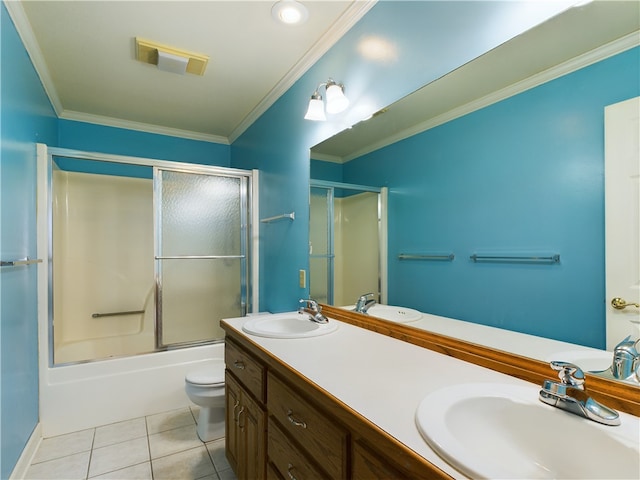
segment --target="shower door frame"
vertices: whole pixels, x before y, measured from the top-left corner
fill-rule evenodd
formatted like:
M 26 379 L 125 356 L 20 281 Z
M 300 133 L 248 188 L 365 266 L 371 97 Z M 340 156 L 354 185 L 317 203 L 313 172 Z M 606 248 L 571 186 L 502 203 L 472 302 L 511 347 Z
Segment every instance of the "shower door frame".
M 247 210 L 242 227 L 243 241 L 246 245 L 246 256 L 242 273 L 245 283 L 241 288 L 245 292 L 246 305 L 242 313 L 253 312 L 259 305 L 259 294 L 258 281 L 259 275 L 258 220 L 258 171 L 236 169 L 232 168 L 120 155 L 109 154 L 54 147 L 38 144 L 38 155 L 46 158 L 46 167 L 39 175 L 46 175 L 46 211 L 46 244 L 44 245 L 39 241 L 38 257 L 47 258 L 47 330 L 48 362 L 50 368 L 100 361 L 118 357 L 101 358 L 54 364 L 53 273 L 53 211 L 52 205 L 53 183 L 53 165 L 54 157 L 62 157 L 80 160 L 85 160 L 145 166 L 153 168 L 155 185 L 155 169 L 159 169 L 198 174 L 220 175 L 230 177 L 245 177 L 247 184 Z M 168 350 L 221 342 L 212 340 L 183 343 L 178 345 L 158 346 L 158 322 L 156 318 L 155 330 L 156 344 L 155 352 L 144 352 L 128 355 L 128 357 Z M 46 255 L 41 255 L 40 247 L 46 248 Z M 157 280 L 157 270 L 154 274 Z

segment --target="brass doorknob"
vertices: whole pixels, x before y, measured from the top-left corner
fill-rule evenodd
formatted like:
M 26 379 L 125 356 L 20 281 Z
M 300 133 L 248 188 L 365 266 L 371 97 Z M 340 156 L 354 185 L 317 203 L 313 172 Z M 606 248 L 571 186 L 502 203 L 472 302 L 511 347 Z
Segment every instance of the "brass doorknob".
M 611 300 L 611 304 L 613 308 L 620 310 L 621 310 L 629 306 L 634 306 L 640 309 L 640 305 L 637 303 L 628 303 L 623 299 L 619 297 L 616 297 Z

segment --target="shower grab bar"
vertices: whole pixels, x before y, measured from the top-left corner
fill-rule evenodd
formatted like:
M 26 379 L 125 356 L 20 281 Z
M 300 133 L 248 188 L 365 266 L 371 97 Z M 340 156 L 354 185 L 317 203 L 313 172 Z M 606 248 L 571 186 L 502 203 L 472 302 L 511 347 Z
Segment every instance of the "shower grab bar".
M 444 260 L 453 261 L 455 257 L 454 253 L 448 254 L 437 255 L 419 254 L 406 254 L 402 253 L 398 255 L 398 259 L 401 260 Z
M 548 256 L 520 256 L 498 255 L 494 256 L 473 254 L 469 258 L 475 262 L 483 261 L 492 262 L 514 262 L 537 263 L 560 263 L 560 255 L 556 254 Z
M 0 261 L 0 267 L 9 267 L 27 265 L 42 263 L 42 259 L 29 259 L 27 256 L 26 258 L 18 260 L 8 261 Z
M 182 256 L 157 256 L 153 257 L 157 260 L 176 259 L 236 259 L 241 258 L 239 259 L 245 258 L 245 255 L 229 255 L 225 256 L 215 255 L 204 255 L 200 256 L 196 255 L 191 256 L 187 255 Z
M 266 218 L 260 220 L 260 222 L 264 223 L 268 223 L 282 219 L 288 218 L 292 220 L 295 220 L 295 212 L 290 212 L 292 213 L 286 213 Z
M 105 317 L 120 316 L 137 314 L 141 314 L 145 313 L 145 310 L 139 310 L 135 311 L 124 311 L 120 312 L 100 313 L 96 313 L 92 314 L 92 318 L 100 318 Z

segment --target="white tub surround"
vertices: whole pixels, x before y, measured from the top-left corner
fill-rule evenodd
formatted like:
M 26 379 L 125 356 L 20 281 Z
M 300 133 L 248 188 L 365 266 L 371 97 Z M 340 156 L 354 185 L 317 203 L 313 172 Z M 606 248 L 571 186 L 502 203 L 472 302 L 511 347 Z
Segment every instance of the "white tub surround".
M 268 338 L 249 335 L 241 329 L 247 318 L 222 320 L 228 338 L 236 339 L 281 375 L 291 372 L 303 381 L 312 384 L 354 412 L 354 418 L 359 416 L 385 432 L 407 449 L 413 452 L 445 473 L 455 478 L 467 478 L 437 455 L 421 436 L 415 422 L 416 410 L 426 395 L 448 386 L 470 383 L 498 383 L 529 388 L 533 399 L 537 399 L 540 386 L 530 383 L 408 343 L 336 320 L 329 321 L 339 323 L 338 329 L 331 334 L 310 338 L 286 339 Z M 616 428 L 620 435 L 637 439 L 640 434 L 640 418 L 621 412 L 622 425 Z M 553 378 L 554 372 L 549 370 L 549 378 Z

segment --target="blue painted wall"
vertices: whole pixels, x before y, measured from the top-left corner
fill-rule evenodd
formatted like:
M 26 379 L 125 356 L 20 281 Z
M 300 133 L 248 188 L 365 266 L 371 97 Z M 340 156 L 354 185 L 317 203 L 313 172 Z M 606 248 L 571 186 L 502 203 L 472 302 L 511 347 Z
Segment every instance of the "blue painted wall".
M 640 48 L 636 48 L 345 164 L 343 181 L 389 186 L 389 302 L 436 314 L 601 348 L 605 347 L 604 170 L 604 106 L 640 95 Z M 560 265 L 474 264 L 468 257 L 474 253 L 560 253 Z M 455 262 L 417 262 L 396 260 L 398 253 L 455 252 Z
M 311 159 L 310 164 L 310 179 L 339 182 L 343 182 L 343 164 L 339 163 L 315 160 L 316 159 Z
M 0 56 L 2 76 L 0 83 L 0 144 L 0 255 L 2 259 L 36 258 L 36 141 L 55 145 L 57 138 L 57 122 L 52 108 L 4 5 L 0 3 Z M 4 267 L 0 269 L 0 360 L 1 364 L 0 429 L 0 478 L 8 478 L 39 419 L 38 375 L 37 266 L 17 267 Z
M 67 120 L 59 120 L 59 147 L 94 152 L 133 156 L 156 159 L 226 167 L 230 167 L 230 146 L 226 145 L 137 131 Z

